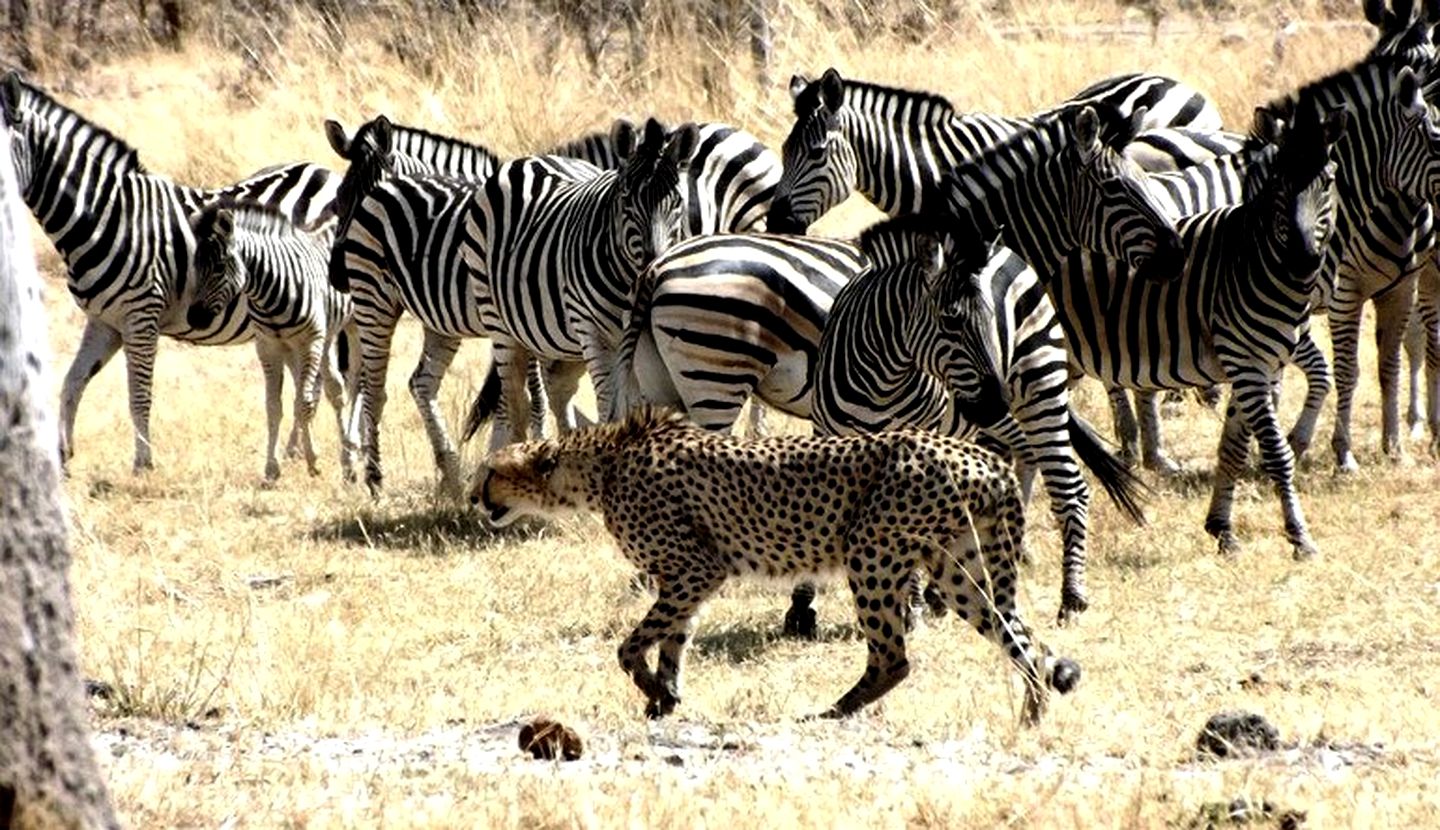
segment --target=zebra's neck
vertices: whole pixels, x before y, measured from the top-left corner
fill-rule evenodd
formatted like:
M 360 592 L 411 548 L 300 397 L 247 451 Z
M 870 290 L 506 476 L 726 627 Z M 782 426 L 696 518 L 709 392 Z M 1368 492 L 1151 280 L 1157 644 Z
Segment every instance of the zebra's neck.
M 1061 158 L 1066 146 L 1057 124 L 1031 130 L 1022 140 L 1015 140 L 995 149 L 982 164 L 969 164 L 957 170 L 949 193 L 949 208 L 958 218 L 968 221 L 979 238 L 986 239 L 1002 236 L 1005 245 L 1027 262 L 1047 285 L 1058 274 L 1066 253 L 1078 245 L 1064 219 L 1069 199 L 1069 174 L 1061 168 Z
M 840 125 L 857 156 L 857 190 L 889 216 L 917 213 L 928 203 L 933 203 L 940 178 L 948 170 L 1027 125 L 1024 121 L 975 114 L 959 115 L 947 101 L 932 95 L 853 83 L 846 86 L 845 106 L 840 115 Z
M 483 146 L 413 128 L 396 126 L 393 133 L 393 154 L 411 161 L 406 169 L 411 175 L 426 174 L 446 176 L 469 181 L 482 181 L 492 176 L 498 165 L 498 158 Z

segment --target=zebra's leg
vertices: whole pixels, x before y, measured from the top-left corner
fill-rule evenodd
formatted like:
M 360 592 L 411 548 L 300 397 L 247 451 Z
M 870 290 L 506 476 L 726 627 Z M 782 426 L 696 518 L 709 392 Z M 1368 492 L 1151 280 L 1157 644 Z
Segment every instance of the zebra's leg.
M 585 364 L 571 361 L 550 361 L 545 364 L 544 392 L 557 424 L 557 429 L 563 433 L 587 424 L 589 419 L 584 417 L 578 410 L 575 403 L 580 381 L 585 371 Z
M 79 403 L 89 382 L 122 347 L 122 336 L 118 330 L 98 320 L 91 318 L 86 321 L 76 354 L 63 380 L 60 411 L 59 453 L 62 463 L 70 460 L 74 452 L 73 431 Z
M 548 399 L 545 389 L 546 377 L 546 370 L 538 359 L 533 359 L 527 362 L 527 387 L 531 396 L 530 429 L 533 434 L 538 437 L 545 435 L 546 427 L 545 421 L 546 403 Z M 557 416 L 557 424 L 563 423 Z
M 1409 383 L 1405 422 L 1409 435 L 1412 439 L 1421 437 L 1425 427 L 1425 418 L 1422 386 L 1423 382 L 1424 356 L 1426 333 L 1419 307 L 1413 312 L 1407 328 L 1404 343 L 1404 355 Z
M 1169 458 L 1164 453 L 1161 432 L 1160 403 L 1161 394 L 1155 390 L 1136 390 L 1135 396 L 1139 413 L 1139 426 L 1143 463 L 1145 468 L 1163 476 L 1175 476 L 1181 471 L 1181 466 Z
M 1440 457 L 1440 265 L 1433 261 L 1421 272 L 1418 282 L 1416 315 L 1421 330 L 1419 338 L 1424 347 L 1426 412 L 1430 436 L 1430 453 Z
M 1295 458 L 1303 456 L 1312 442 L 1320 413 L 1331 388 L 1330 364 L 1308 330 L 1301 337 L 1292 358 L 1306 376 L 1307 392 L 1302 411 L 1287 437 L 1287 441 Z
M 153 469 L 150 435 L 150 414 L 152 399 L 154 365 L 159 337 L 158 320 L 152 315 L 144 315 L 128 323 L 124 338 L 124 350 L 127 366 L 131 416 L 135 431 L 135 445 L 134 472 L 140 472 Z
M 1121 387 L 1107 384 L 1106 389 L 1111 408 L 1113 428 L 1120 447 L 1120 458 L 1128 466 L 1134 467 L 1141 459 L 1139 440 L 1139 427 L 1127 391 Z
M 1416 279 L 1412 275 L 1374 298 L 1376 310 L 1376 330 L 1375 334 L 1382 401 L 1382 451 L 1392 459 L 1399 458 L 1403 451 L 1400 436 L 1400 384 L 1403 344 L 1414 304 Z
M 361 451 L 365 465 L 365 482 L 373 497 L 377 496 L 383 484 L 383 473 L 379 435 L 379 426 L 387 398 L 386 383 L 391 346 L 399 313 L 376 318 L 361 330 L 360 343 Z
M 426 329 L 421 357 L 409 381 L 409 389 L 418 409 L 434 454 L 435 462 L 441 474 L 440 489 L 445 495 L 458 497 L 462 487 L 459 454 L 446 428 L 438 400 L 441 383 L 461 343 L 460 339 Z
M 335 413 L 340 447 L 340 462 L 343 478 L 346 482 L 353 482 L 355 478 L 354 464 L 355 438 L 352 423 L 354 398 L 339 365 L 337 347 L 339 338 L 349 337 L 349 332 L 343 329 L 334 336 L 322 356 L 320 378 L 324 394 Z
M 280 478 L 281 470 L 277 454 L 278 441 L 282 416 L 283 376 L 286 361 L 283 348 L 276 342 L 266 337 L 258 337 L 255 342 L 263 378 L 267 429 L 266 457 L 263 486 L 270 487 Z
M 1358 365 L 1358 343 L 1361 309 L 1342 309 L 1332 306 L 1329 315 L 1334 363 L 1336 394 L 1335 422 L 1331 441 L 1337 469 L 1343 472 L 1357 471 L 1359 466 L 1353 454 L 1350 430 Z
M 1016 444 L 1015 457 L 1026 459 L 1026 465 L 1038 471 L 1043 478 L 1053 515 L 1062 535 L 1062 593 L 1057 622 L 1062 625 L 1075 621 L 1089 607 L 1086 582 L 1089 488 L 1080 470 L 1079 461 L 1068 439 L 1069 420 L 1068 397 L 1062 390 L 1053 407 L 1018 406 L 1019 415 L 1015 422 L 1023 434 Z M 1152 392 L 1141 402 L 1158 404 L 1159 395 Z
M 792 590 L 791 604 L 784 617 L 781 634 L 788 637 L 810 640 L 818 639 L 817 614 L 813 606 L 817 591 L 816 584 L 809 580 L 798 583 Z
M 296 379 L 295 416 L 295 426 L 300 435 L 300 444 L 307 466 L 307 471 L 313 476 L 319 474 L 312 433 L 313 420 L 319 404 L 322 368 L 328 365 L 327 339 L 322 332 L 316 332 L 303 350 L 298 350 L 299 366 L 299 375 Z
M 531 408 L 527 378 L 529 362 L 533 359 L 531 354 L 517 343 L 502 335 L 498 336 L 492 331 L 492 363 L 501 380 L 502 391 L 501 395 L 503 418 L 497 418 L 491 433 L 489 451 L 493 452 L 510 443 L 526 440 L 529 414 Z
M 1232 515 L 1236 481 L 1247 463 L 1250 449 L 1250 431 L 1245 419 L 1240 413 L 1238 384 L 1232 384 L 1231 394 L 1226 410 L 1226 417 L 1217 455 L 1217 461 L 1213 475 L 1212 497 L 1204 524 L 1206 532 L 1217 540 L 1219 552 L 1224 556 L 1238 553 L 1239 545 L 1233 531 Z M 1269 402 L 1269 386 L 1266 384 L 1257 392 Z
M 1281 503 L 1287 540 L 1292 544 L 1294 560 L 1310 559 L 1319 553 L 1309 534 L 1294 482 L 1294 457 L 1279 428 L 1279 422 L 1269 391 L 1262 386 L 1258 395 L 1255 390 L 1258 384 L 1270 383 L 1268 379 L 1257 378 L 1255 382 L 1237 386 L 1237 397 L 1242 415 L 1259 446 L 1262 467 L 1271 479 Z

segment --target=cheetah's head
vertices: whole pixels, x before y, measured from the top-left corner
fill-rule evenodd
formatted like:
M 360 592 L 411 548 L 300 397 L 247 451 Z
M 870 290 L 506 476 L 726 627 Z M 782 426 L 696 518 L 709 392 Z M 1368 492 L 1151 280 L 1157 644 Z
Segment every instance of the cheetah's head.
M 525 515 L 550 516 L 584 510 L 587 505 L 584 466 L 575 452 L 564 452 L 554 440 L 538 440 L 507 446 L 495 452 L 475 474 L 469 492 L 470 504 L 484 509 L 487 518 L 495 526 L 505 526 Z

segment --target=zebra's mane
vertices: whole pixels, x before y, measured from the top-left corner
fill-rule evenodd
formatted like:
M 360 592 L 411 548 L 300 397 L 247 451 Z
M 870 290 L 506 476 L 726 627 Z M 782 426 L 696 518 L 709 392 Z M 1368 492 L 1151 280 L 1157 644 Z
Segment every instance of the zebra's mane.
M 477 154 L 488 159 L 495 166 L 499 165 L 499 156 L 485 146 L 459 138 L 434 132 L 424 128 L 396 123 L 392 121 L 391 125 L 393 146 L 396 153 L 410 155 L 416 147 L 431 146 L 442 146 L 450 149 Z M 367 137 L 379 118 L 365 122 L 357 130 L 353 140 L 358 143 L 363 138 Z
M 207 226 L 222 209 L 230 212 L 236 227 L 252 233 L 269 235 L 302 233 L 305 229 L 298 225 L 283 211 L 273 206 L 246 201 L 222 199 L 206 205 L 196 213 L 195 223 L 197 227 Z
M 1325 96 L 1338 88 L 1342 89 L 1352 84 L 1356 78 L 1365 76 L 1393 78 L 1406 68 L 1414 68 L 1405 55 L 1387 54 L 1369 56 L 1353 64 L 1307 84 L 1296 91 L 1273 100 L 1264 107 L 1287 121 L 1292 120 L 1299 109 L 1323 107 Z M 1428 83 L 1423 74 L 1417 73 L 1417 78 L 1424 87 Z
M 1009 158 L 1040 141 L 1051 144 L 1067 132 L 1066 124 L 1073 114 L 1068 111 L 1061 111 L 1035 121 L 946 172 L 941 181 L 958 182 L 975 176 L 977 171 L 1007 169 L 998 161 Z M 1112 152 L 1119 154 L 1134 136 L 1131 121 L 1109 104 L 1088 104 L 1100 118 L 1099 135 L 1102 144 Z
M 23 79 L 18 79 L 20 87 L 27 95 L 28 101 L 22 103 L 22 108 L 29 108 L 35 115 L 54 125 L 69 119 L 84 125 L 92 134 L 117 150 L 116 159 L 123 167 L 122 171 L 146 175 L 150 172 L 140 160 L 137 150 L 113 132 L 58 101 L 45 91 Z
M 949 99 L 931 92 L 882 85 L 871 82 L 842 78 L 845 104 L 859 111 L 867 111 L 891 102 L 909 103 L 924 111 L 932 121 L 947 121 L 961 115 Z M 813 95 L 814 103 L 810 104 L 811 109 L 819 103 L 820 90 L 818 83 L 811 83 L 795 104 L 798 111 L 805 95 Z
M 866 228 L 861 234 L 856 243 L 873 268 L 892 267 L 905 264 L 933 254 L 934 249 L 947 235 L 932 216 L 924 214 L 910 214 L 880 221 Z

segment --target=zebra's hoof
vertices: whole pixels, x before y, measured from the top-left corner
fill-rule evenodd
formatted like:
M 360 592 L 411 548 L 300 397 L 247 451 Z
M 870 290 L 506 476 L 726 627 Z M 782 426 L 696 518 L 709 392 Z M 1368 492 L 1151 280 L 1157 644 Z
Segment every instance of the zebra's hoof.
M 805 640 L 814 640 L 818 639 L 817 613 L 813 607 L 791 607 L 787 612 L 784 619 L 782 630 L 783 636 Z
M 1360 468 L 1358 462 L 1352 453 L 1348 450 L 1338 454 L 1336 462 L 1336 469 L 1337 473 L 1345 474 L 1357 472 Z
M 1081 680 L 1082 672 L 1080 666 L 1074 661 L 1067 658 L 1058 658 L 1051 671 L 1050 686 L 1061 694 L 1068 694 L 1076 688 Z
M 1294 545 L 1292 556 L 1296 562 L 1311 560 L 1319 556 L 1318 548 L 1310 541 L 1307 540 Z
M 1164 478 L 1174 478 L 1183 472 L 1183 467 L 1163 454 L 1157 454 L 1145 457 L 1144 468 Z
M 1088 609 L 1088 600 L 1083 596 L 1064 596 L 1062 600 L 1061 606 L 1057 614 L 1056 624 L 1064 628 L 1072 623 L 1078 623 L 1083 612 Z
M 1311 438 L 1299 436 L 1293 433 L 1287 437 L 1287 442 L 1295 459 L 1298 460 L 1307 452 L 1311 442 Z

